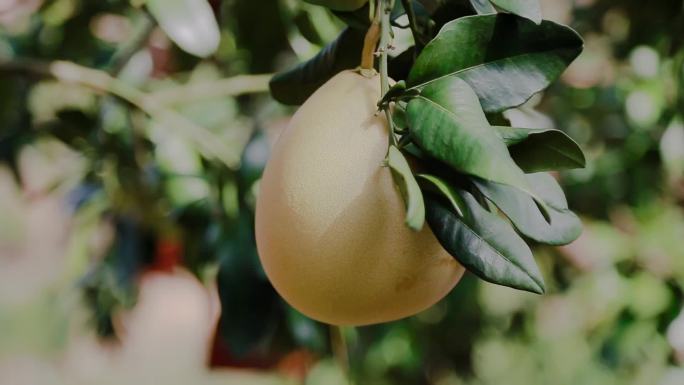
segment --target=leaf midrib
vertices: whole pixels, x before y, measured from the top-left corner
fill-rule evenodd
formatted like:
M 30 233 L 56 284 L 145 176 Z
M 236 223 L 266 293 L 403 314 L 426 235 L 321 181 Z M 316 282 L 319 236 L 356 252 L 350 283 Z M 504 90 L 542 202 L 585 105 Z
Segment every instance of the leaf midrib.
M 548 144 L 543 144 L 543 147 L 545 147 L 556 153 L 561 155 L 567 159 L 571 161 L 580 167 L 582 167 L 582 162 L 579 160 L 570 155 L 568 151 L 564 151 L 557 147 L 547 143 Z
M 437 106 L 437 108 L 443 111 L 447 114 L 451 116 L 455 119 L 458 119 L 458 115 L 448 109 L 435 101 L 426 97 L 422 95 L 416 97 L 424 100 L 428 102 L 433 105 Z M 506 183 L 502 181 L 497 181 L 492 179 L 488 176 L 481 176 L 473 174 L 466 172 L 466 173 L 483 178 L 490 181 L 504 184 L 512 186 L 517 188 L 533 196 L 535 195 L 528 191 L 527 190 L 517 186 Z M 497 155 L 497 158 L 503 161 L 508 160 L 502 157 Z M 509 159 L 512 161 L 513 163 L 513 159 Z

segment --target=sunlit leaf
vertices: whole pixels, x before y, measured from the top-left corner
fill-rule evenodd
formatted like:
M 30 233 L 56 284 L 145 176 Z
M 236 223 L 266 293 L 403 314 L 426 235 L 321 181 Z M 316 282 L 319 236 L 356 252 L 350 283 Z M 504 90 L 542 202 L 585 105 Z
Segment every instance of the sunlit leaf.
M 407 207 L 406 214 L 406 224 L 413 230 L 418 231 L 422 229 L 425 219 L 425 208 L 422 193 L 406 159 L 399 149 L 390 145 L 387 160 L 388 165 L 392 171 L 393 176 L 401 192 Z

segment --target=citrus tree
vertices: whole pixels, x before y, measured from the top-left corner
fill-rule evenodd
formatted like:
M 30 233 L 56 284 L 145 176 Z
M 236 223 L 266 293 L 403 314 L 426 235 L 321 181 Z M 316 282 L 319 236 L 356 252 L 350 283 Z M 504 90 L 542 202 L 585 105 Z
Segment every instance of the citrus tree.
M 92 314 L 91 325 L 103 336 L 116 337 L 116 314 L 135 303 L 138 287 L 151 270 L 169 272 L 182 266 L 207 283 L 217 281 L 222 309 L 210 361 L 216 366 L 276 368 L 313 383 L 329 383 L 340 374 L 325 358 L 335 353 L 343 368 L 347 350 L 351 374 L 361 383 L 647 383 L 678 361 L 664 334 L 676 336 L 683 272 L 676 258 L 681 224 L 681 107 L 682 99 L 681 0 L 646 7 L 640 1 L 599 1 L 570 5 L 574 25 L 587 39 L 587 52 L 576 61 L 584 42 L 570 27 L 544 19 L 540 5 L 533 0 L 307 1 L 110 0 L 99 2 L 72 0 L 31 1 L 0 4 L 0 155 L 25 207 L 53 194 L 73 209 L 74 221 L 60 288 L 78 281 Z M 0 346 L 26 346 L 28 341 L 62 341 L 71 309 L 61 317 L 43 316 L 64 310 L 51 296 L 32 307 L 0 308 Z M 0 244 L 20 227 L 13 202 L 0 223 Z M 61 170 L 40 178 L 30 172 L 32 163 Z M 2 275 L 4 287 L 19 287 L 23 278 Z M 582 239 L 562 249 L 581 234 L 580 220 L 568 207 L 578 209 L 586 228 Z M 556 121 L 559 130 L 520 116 Z M 79 161 L 63 164 L 64 150 Z M 569 199 L 558 186 L 559 169 Z M 531 108 L 536 105 L 551 116 L 545 118 Z M 337 328 L 327 324 L 375 326 Z M 543 99 L 535 95 L 552 86 Z

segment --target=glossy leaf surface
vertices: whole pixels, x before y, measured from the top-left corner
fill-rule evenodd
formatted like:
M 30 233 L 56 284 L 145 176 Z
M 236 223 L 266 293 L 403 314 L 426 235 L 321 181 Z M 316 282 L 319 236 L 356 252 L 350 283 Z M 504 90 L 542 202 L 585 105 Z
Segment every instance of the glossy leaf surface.
M 443 247 L 472 273 L 489 282 L 541 294 L 545 291 L 543 279 L 529 248 L 504 219 L 485 210 L 470 193 L 461 190 L 459 193 L 464 203 L 464 217 L 460 217 L 443 202 L 431 196 L 426 196 L 427 220 L 432 230 Z
M 514 186 L 527 191 L 527 185 L 523 173 L 512 160 L 503 141 L 489 124 L 480 106 L 476 95 L 466 82 L 456 77 L 447 77 L 431 83 L 422 90 L 421 95 L 410 100 L 407 107 L 408 119 L 412 137 L 418 146 L 429 155 L 447 164 L 458 171 L 485 179 Z
M 447 23 L 438 34 L 421 52 L 408 76 L 407 86 L 421 88 L 444 77 L 458 77 L 469 83 L 477 94 L 486 112 L 497 112 L 520 105 L 536 93 L 549 86 L 581 52 L 583 41 L 572 29 L 546 20 L 539 25 L 531 21 L 515 15 L 498 13 L 493 15 L 481 15 L 465 17 Z
M 496 205 L 511 221 L 520 233 L 537 242 L 553 245 L 563 245 L 574 241 L 581 234 L 581 223 L 578 217 L 568 209 L 564 194 L 556 180 L 548 173 L 527 174 L 530 186 L 546 203 L 550 213 L 550 223 L 546 221 L 533 199 L 528 195 L 514 188 L 501 184 L 475 179 L 473 181 L 480 192 Z

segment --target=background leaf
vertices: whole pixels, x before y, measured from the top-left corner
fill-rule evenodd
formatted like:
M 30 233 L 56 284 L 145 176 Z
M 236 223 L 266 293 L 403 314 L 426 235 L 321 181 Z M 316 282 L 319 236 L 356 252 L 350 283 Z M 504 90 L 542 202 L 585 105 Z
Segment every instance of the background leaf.
M 344 11 L 353 11 L 362 7 L 367 3 L 367 0 L 305 0 L 306 2 L 327 7 L 333 10 Z
M 431 196 L 426 196 L 427 217 L 428 223 L 442 246 L 468 270 L 486 281 L 540 294 L 545 291 L 543 279 L 529 248 L 506 221 L 482 208 L 470 192 L 458 191 L 464 203 L 463 209 L 465 216 L 461 218 L 440 201 Z
M 581 230 L 581 223 L 578 217 L 568 209 L 564 194 L 562 190 L 554 178 L 549 173 L 540 173 L 527 175 L 531 188 L 546 202 L 550 216 L 550 224 L 546 220 L 531 197 L 523 192 L 509 186 L 473 178 L 473 182 L 481 193 L 496 205 L 511 221 L 520 233 L 537 242 L 553 245 L 562 245 L 570 243 L 579 237 Z
M 406 159 L 399 149 L 394 146 L 389 147 L 387 160 L 393 176 L 404 198 L 406 206 L 406 224 L 413 230 L 418 231 L 422 229 L 425 219 L 425 208 L 422 193 Z
M 500 136 L 509 147 L 510 154 L 520 168 L 528 173 L 544 171 L 580 168 L 585 167 L 586 162 L 584 154 L 578 144 L 564 132 L 554 129 L 537 129 L 517 128 L 501 126 L 494 126 Z
M 360 62 L 360 53 L 363 46 L 364 32 L 347 27 L 338 37 L 319 52 L 316 56 L 288 71 L 275 75 L 269 84 L 272 96 L 281 103 L 291 105 L 300 105 L 317 89 L 336 74 L 344 70 L 357 67 Z
M 502 9 L 509 12 L 529 19 L 539 25 L 542 21 L 542 14 L 539 0 L 490 0 L 493 4 Z
M 581 52 L 583 43 L 581 38 L 572 29 L 546 20 L 538 25 L 526 19 L 510 14 L 469 16 L 447 23 L 433 40 L 421 52 L 409 74 L 407 81 L 409 87 L 425 87 L 427 83 L 443 77 L 458 77 L 468 82 L 476 92 L 485 112 L 497 112 L 520 105 L 533 95 L 549 86 Z
M 220 41 L 220 33 L 217 21 L 207 0 L 146 0 L 146 6 L 164 31 L 182 50 L 199 57 L 208 57 L 217 51 Z

